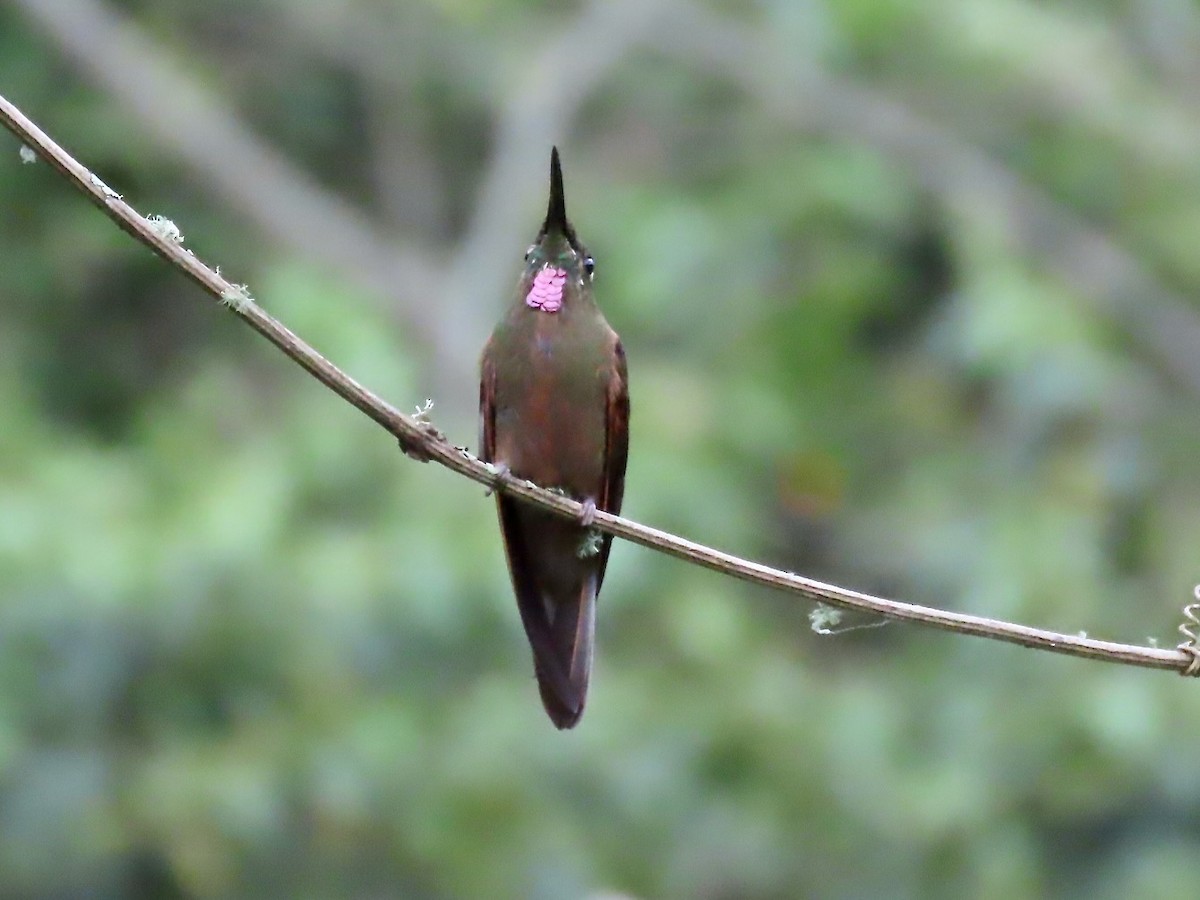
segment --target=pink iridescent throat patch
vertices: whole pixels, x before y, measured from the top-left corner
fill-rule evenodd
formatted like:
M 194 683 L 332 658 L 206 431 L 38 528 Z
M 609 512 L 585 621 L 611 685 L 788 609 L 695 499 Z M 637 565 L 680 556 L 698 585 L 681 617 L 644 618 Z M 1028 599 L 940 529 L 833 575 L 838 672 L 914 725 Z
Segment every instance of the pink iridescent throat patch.
M 536 275 L 532 286 L 526 298 L 526 305 L 544 312 L 553 313 L 561 309 L 563 302 L 563 294 L 567 273 L 562 269 L 545 265 Z

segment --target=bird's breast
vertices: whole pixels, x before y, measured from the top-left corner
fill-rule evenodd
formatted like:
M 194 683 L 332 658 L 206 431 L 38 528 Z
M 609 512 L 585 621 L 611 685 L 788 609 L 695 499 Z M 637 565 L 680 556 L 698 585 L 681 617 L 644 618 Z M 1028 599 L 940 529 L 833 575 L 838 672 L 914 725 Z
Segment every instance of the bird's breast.
M 497 371 L 495 421 L 497 461 L 506 464 L 514 475 L 533 481 L 544 487 L 559 487 L 576 498 L 597 497 L 603 480 L 606 439 L 607 395 L 600 356 L 593 344 L 587 344 L 557 328 L 559 321 L 535 329 L 509 357 L 514 363 Z M 543 314 L 538 319 L 554 319 Z

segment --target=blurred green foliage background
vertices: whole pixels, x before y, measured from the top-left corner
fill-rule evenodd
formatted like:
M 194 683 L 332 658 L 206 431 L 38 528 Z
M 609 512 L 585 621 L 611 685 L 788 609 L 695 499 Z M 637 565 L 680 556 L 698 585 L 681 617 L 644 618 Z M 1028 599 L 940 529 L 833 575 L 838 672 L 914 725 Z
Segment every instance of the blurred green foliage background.
M 447 0 L 1 0 L 0 90 L 141 211 L 173 218 L 193 248 L 349 373 L 404 409 L 435 399 L 434 422 L 473 447 L 477 357 L 541 219 L 549 145 L 563 148 L 570 215 L 597 260 L 597 295 L 628 350 L 634 415 L 625 511 L 633 518 L 754 558 L 865 591 L 1094 636 L 1169 646 L 1200 569 L 1200 6 L 1189 0 L 835 0 L 546 2 Z M 392 441 L 117 229 L 42 164 L 22 165 L 12 136 L 0 135 L 0 895 L 7 897 L 1184 897 L 1200 881 L 1200 690 L 1177 676 L 1073 660 L 896 625 L 823 638 L 810 632 L 805 605 L 618 542 L 601 602 L 596 670 L 588 711 L 575 733 L 556 733 L 540 708 L 489 502 L 476 485 L 403 458 Z

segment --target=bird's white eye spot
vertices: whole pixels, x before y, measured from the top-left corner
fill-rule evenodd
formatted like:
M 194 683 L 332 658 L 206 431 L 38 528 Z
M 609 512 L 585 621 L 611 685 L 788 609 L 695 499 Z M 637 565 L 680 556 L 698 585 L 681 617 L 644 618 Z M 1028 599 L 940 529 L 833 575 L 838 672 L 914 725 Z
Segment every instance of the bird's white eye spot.
M 583 266 L 587 276 L 590 278 L 594 275 L 595 263 L 594 258 L 589 255 L 583 261 Z
M 536 248 L 536 244 L 531 244 L 525 253 L 524 258 L 525 262 L 529 262 L 533 255 Z

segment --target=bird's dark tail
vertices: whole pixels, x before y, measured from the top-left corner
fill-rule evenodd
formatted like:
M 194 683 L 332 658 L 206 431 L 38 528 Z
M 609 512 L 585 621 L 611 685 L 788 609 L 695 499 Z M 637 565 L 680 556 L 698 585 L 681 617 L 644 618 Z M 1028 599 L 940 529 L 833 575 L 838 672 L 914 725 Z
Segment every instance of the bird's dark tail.
M 543 704 L 548 715 L 558 729 L 570 729 L 578 723 L 584 711 L 592 664 L 595 622 L 595 577 L 590 577 L 582 586 L 578 602 L 560 606 L 555 612 L 553 621 L 542 620 L 543 629 L 539 637 L 529 634 L 534 656 L 535 671 Z
M 549 717 L 560 730 L 575 726 L 583 714 L 593 655 L 596 598 L 601 578 L 598 565 L 582 566 L 577 550 L 585 536 L 584 530 L 540 511 L 523 509 L 516 500 L 500 497 L 497 506 L 518 608 L 532 652 L 539 691 Z

